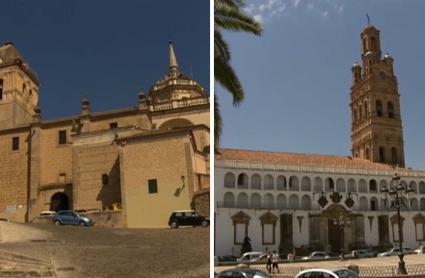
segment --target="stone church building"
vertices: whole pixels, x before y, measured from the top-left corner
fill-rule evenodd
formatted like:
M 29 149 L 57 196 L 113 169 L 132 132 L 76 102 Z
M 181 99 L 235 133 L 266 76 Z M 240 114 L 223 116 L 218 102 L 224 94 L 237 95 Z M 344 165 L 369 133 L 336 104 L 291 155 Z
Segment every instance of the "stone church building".
M 172 210 L 190 209 L 195 204 L 209 200 L 209 96 L 197 82 L 180 72 L 171 42 L 169 48 L 169 68 L 167 74 L 154 84 L 147 94 L 141 92 L 135 96 L 135 106 L 127 108 L 102 112 L 91 112 L 88 98 L 81 99 L 80 114 L 52 120 L 43 120 L 38 104 L 40 81 L 12 43 L 8 42 L 0 46 L 0 218 L 23 222 L 30 221 L 42 211 L 66 209 L 92 211 L 119 210 L 122 218 L 121 223 L 128 227 L 165 227 Z M 208 214 L 208 204 L 204 204 L 207 208 L 204 214 Z
M 393 245 L 398 246 L 398 217 L 389 197 L 383 189 L 399 184 L 412 191 L 402 198 L 401 222 L 405 247 L 416 248 L 425 242 L 425 171 L 415 170 L 405 167 L 402 125 L 397 82 L 393 67 L 393 58 L 387 54 L 382 57 L 379 31 L 373 26 L 367 26 L 360 35 L 362 63 L 352 65 L 352 81 L 350 93 L 352 154 L 348 156 L 338 156 L 274 152 L 234 149 L 222 149 L 216 157 L 215 170 L 215 224 L 216 238 L 215 252 L 217 256 L 230 254 L 239 255 L 243 239 L 248 236 L 254 251 L 278 250 L 283 254 L 295 249 L 299 252 L 327 250 L 337 252 L 370 247 L 381 250 Z M 397 181 L 394 177 L 396 172 L 401 179 Z

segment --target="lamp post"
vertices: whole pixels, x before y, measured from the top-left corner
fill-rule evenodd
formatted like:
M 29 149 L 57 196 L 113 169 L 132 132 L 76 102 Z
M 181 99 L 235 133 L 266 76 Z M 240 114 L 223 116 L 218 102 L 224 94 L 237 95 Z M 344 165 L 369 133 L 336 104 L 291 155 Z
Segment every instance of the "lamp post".
M 402 198 L 404 194 L 409 198 L 410 193 L 415 191 L 410 187 L 403 186 L 400 182 L 400 178 L 396 172 L 388 189 L 385 185 L 381 187 L 381 194 L 383 194 L 383 200 L 386 202 L 388 199 L 388 194 L 391 199 L 391 207 L 395 208 L 397 212 L 399 245 L 400 252 L 398 256 L 399 257 L 398 270 L 398 274 L 405 275 L 407 274 L 407 272 L 403 258 L 404 258 L 402 240 L 403 242 L 403 232 L 402 228 L 400 210 L 402 206 L 407 208 L 407 204 L 404 203 Z

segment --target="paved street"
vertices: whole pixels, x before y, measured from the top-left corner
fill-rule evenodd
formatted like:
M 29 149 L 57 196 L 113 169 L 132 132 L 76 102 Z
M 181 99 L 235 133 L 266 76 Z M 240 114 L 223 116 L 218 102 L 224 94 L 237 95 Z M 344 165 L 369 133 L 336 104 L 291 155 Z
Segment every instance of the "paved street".
M 317 268 L 334 269 L 340 267 L 346 267 L 351 264 L 356 265 L 360 267 L 364 267 L 369 270 L 371 269 L 374 271 L 379 272 L 378 268 L 387 267 L 392 267 L 397 266 L 399 259 L 397 256 L 392 256 L 390 257 L 381 257 L 361 259 L 343 260 L 345 261 L 338 260 L 334 260 L 315 262 L 306 262 L 284 263 L 279 264 L 281 269 L 283 272 L 296 273 L 302 269 Z M 420 269 L 425 269 L 425 253 L 420 255 L 408 255 L 404 258 L 408 271 L 410 267 L 414 268 L 417 266 L 422 265 Z M 215 272 L 219 272 L 225 269 L 232 268 L 235 266 L 219 266 L 215 267 Z M 252 265 L 251 268 L 257 268 L 262 270 L 266 270 L 265 264 L 259 264 L 257 265 Z M 382 272 L 382 276 L 391 276 L 391 274 Z
M 209 229 L 203 228 L 186 228 L 174 230 L 168 229 L 116 229 L 96 227 L 83 227 L 63 226 L 57 227 L 53 225 L 34 224 L 26 225 L 0 222 L 0 272 L 0 276 L 19 271 L 21 266 L 25 273 L 21 273 L 22 277 L 29 274 L 62 277 L 209 277 Z

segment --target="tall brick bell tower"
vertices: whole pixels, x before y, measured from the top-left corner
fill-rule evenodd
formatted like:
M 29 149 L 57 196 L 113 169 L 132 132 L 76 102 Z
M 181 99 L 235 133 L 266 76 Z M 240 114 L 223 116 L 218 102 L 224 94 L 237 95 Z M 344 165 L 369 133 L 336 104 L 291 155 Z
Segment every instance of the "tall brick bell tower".
M 397 80 L 393 70 L 393 58 L 387 54 L 382 58 L 380 40 L 380 31 L 373 26 L 369 25 L 361 32 L 362 65 L 355 63 L 352 67 L 352 84 L 350 92 L 350 103 L 352 123 L 351 131 L 352 153 L 353 156 L 373 161 L 401 167 L 405 167 L 404 158 L 403 136 Z

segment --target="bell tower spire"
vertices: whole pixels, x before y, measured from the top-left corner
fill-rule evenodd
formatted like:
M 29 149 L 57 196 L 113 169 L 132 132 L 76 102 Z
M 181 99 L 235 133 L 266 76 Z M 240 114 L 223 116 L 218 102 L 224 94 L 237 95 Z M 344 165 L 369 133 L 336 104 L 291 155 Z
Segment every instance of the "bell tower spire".
M 177 77 L 179 72 L 178 70 L 178 66 L 176 57 L 174 51 L 172 43 L 172 41 L 169 41 L 169 70 L 170 76 L 175 77 Z
M 387 54 L 381 58 L 380 31 L 371 25 L 367 25 L 360 35 L 361 41 L 361 48 L 362 66 L 356 63 L 351 67 L 352 75 L 352 84 L 350 94 L 351 101 L 350 104 L 352 117 L 351 139 L 353 156 L 377 162 L 403 167 L 405 166 L 404 157 L 404 148 L 402 126 L 397 79 L 393 71 L 393 58 Z

